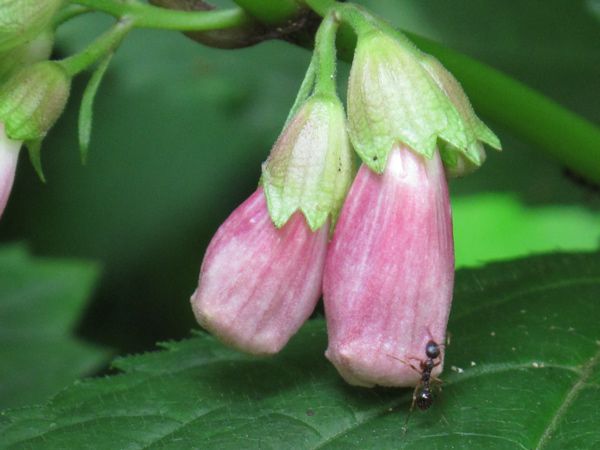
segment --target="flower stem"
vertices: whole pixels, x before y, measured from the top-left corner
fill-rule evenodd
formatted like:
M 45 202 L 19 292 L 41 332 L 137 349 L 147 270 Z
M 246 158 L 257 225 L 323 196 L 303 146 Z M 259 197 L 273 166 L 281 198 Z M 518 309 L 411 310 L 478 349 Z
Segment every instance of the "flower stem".
M 76 75 L 89 67 L 108 54 L 116 49 L 126 35 L 132 28 L 134 23 L 131 20 L 123 19 L 118 22 L 110 29 L 94 41 L 86 48 L 82 51 L 70 57 L 63 59 L 60 63 L 71 77 Z
M 72 0 L 72 2 L 104 12 L 117 18 L 128 17 L 133 21 L 135 27 L 177 30 L 182 31 L 205 31 L 236 27 L 246 24 L 249 19 L 248 15 L 240 8 L 232 8 L 223 10 L 205 11 L 191 11 L 173 10 L 154 6 L 136 1 L 124 2 L 113 0 Z
M 335 12 L 326 16 L 323 20 L 317 32 L 315 40 L 315 50 L 317 66 L 317 75 L 316 80 L 315 93 L 333 96 L 337 96 L 336 91 L 336 79 L 335 75 L 336 69 L 336 49 L 335 45 L 336 35 L 339 23 Z
M 285 123 L 289 123 L 303 103 L 312 95 L 315 94 L 337 98 L 335 73 L 337 60 L 335 43 L 337 30 L 339 23 L 335 14 L 329 14 L 322 22 L 317 32 L 314 51 L 306 73 L 294 103 L 289 113 Z
M 67 5 L 60 10 L 56 15 L 53 22 L 55 28 L 70 20 L 83 14 L 93 12 L 93 9 L 79 5 Z
M 249 14 L 261 22 L 270 25 L 280 24 L 294 17 L 300 10 L 300 4 L 295 0 L 234 0 L 234 2 L 242 8 Z

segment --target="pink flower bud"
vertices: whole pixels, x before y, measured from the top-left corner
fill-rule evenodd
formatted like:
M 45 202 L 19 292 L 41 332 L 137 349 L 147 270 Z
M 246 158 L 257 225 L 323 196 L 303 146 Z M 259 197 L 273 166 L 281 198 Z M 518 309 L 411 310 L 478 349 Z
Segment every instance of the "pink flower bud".
M 415 386 L 421 375 L 409 365 L 419 368 L 420 361 L 425 359 L 425 347 L 429 339 L 443 345 L 452 298 L 454 271 L 454 257 L 450 206 L 444 170 L 438 152 L 430 160 L 414 153 L 406 147 L 395 146 L 391 153 L 384 173 L 380 176 L 362 165 L 344 205 L 327 256 L 324 277 L 324 298 L 330 344 L 326 354 L 349 384 L 360 385 Z M 432 371 L 434 375 L 442 372 L 441 364 Z
M 270 354 L 278 352 L 311 314 L 320 296 L 329 227 L 325 225 L 313 233 L 300 212 L 294 213 L 287 223 L 278 229 L 274 225 L 268 213 L 264 192 L 261 187 L 231 214 L 221 226 L 209 245 L 201 268 L 199 285 L 191 300 L 195 315 L 200 324 L 229 345 L 253 354 Z
M 21 146 L 21 142 L 11 140 L 6 136 L 3 124 L 0 122 L 0 218 L 1 218 L 11 191 L 14 179 L 19 153 Z

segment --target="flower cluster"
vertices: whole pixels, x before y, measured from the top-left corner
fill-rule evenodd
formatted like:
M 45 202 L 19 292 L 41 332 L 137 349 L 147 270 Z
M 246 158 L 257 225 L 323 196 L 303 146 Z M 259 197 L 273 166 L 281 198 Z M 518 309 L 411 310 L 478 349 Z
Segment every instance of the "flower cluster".
M 415 386 L 420 375 L 399 360 L 423 358 L 427 341 L 443 342 L 452 298 L 454 271 L 454 255 L 450 206 L 446 176 L 464 174 L 484 162 L 483 142 L 499 149 L 498 139 L 475 115 L 458 82 L 433 57 L 423 54 L 402 37 L 379 28 L 370 20 L 357 27 L 358 41 L 348 84 L 347 121 L 323 57 L 332 53 L 333 39 L 325 41 L 320 28 L 316 44 L 316 66 L 309 67 L 308 84 L 314 83 L 312 90 L 303 85 L 299 101 L 263 167 L 261 187 L 224 222 L 208 247 L 200 273 L 199 286 L 192 298 L 193 309 L 200 324 L 230 345 L 253 354 L 271 354 L 280 350 L 308 317 L 323 293 L 329 340 L 326 355 L 347 382 L 357 385 Z M 364 162 L 354 177 L 352 147 Z

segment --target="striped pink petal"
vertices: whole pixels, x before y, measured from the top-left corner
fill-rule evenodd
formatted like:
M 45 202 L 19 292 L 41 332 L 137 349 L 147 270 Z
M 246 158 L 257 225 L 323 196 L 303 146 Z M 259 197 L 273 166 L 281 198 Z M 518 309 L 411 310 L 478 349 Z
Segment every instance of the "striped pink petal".
M 278 352 L 311 314 L 321 294 L 322 275 L 326 252 L 328 228 L 327 224 L 315 232 L 311 231 L 301 213 L 296 212 L 282 228 L 276 229 L 269 216 L 263 189 L 259 189 L 237 208 L 221 226 L 212 240 L 205 255 L 200 274 L 199 286 L 191 300 L 195 315 L 200 324 L 229 345 L 253 354 L 270 354 Z
M 324 297 L 329 339 L 326 355 L 350 384 L 360 385 L 413 386 L 419 381 L 419 373 L 410 364 L 418 369 L 420 361 L 425 359 L 425 345 L 430 339 L 443 344 L 452 297 L 454 269 L 454 258 L 450 206 L 444 171 L 437 151 L 432 160 L 425 159 L 405 147 L 395 147 L 391 153 L 383 176 L 376 174 L 363 165 L 359 171 L 344 205 L 328 252 L 324 277 Z M 434 370 L 434 375 L 442 371 L 441 365 Z

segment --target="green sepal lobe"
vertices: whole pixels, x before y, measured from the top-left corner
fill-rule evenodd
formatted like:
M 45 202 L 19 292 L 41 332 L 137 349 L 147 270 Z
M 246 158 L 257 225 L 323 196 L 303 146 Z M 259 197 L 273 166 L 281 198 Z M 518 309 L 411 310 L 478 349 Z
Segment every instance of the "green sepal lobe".
M 351 147 L 347 136 L 345 115 L 342 105 L 337 97 L 316 94 L 308 99 L 286 125 L 263 166 L 261 181 L 266 195 L 269 212 L 275 226 L 282 227 L 296 211 L 301 211 L 305 217 L 308 225 L 314 231 L 320 228 L 330 219 L 332 226 L 338 215 L 351 182 L 354 171 Z

